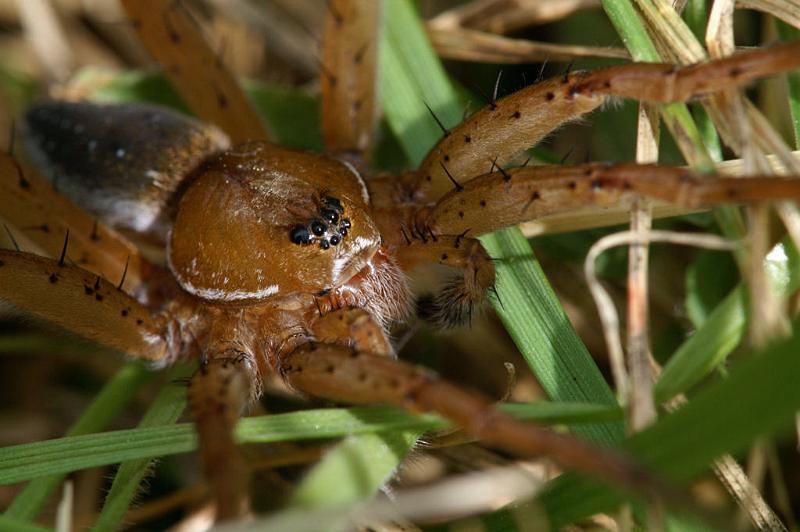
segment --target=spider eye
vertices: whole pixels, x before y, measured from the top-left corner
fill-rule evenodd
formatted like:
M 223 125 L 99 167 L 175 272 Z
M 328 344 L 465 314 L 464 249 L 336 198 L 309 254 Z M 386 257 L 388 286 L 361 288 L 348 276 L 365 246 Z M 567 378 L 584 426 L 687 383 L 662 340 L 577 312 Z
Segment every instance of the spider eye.
M 351 227 L 351 223 L 349 219 L 345 218 L 346 219 L 343 219 L 341 224 L 343 228 L 345 228 L 346 229 Z
M 305 226 L 298 224 L 292 228 L 290 234 L 290 238 L 293 243 L 298 244 L 307 244 L 311 242 L 312 238 L 308 230 Z
M 339 218 L 339 214 L 335 211 L 331 209 L 323 209 L 321 214 L 322 214 L 323 219 L 330 223 L 330 224 L 334 224 L 338 222 Z
M 336 211 L 340 213 L 344 211 L 343 207 L 341 203 L 337 198 L 327 196 L 322 200 L 327 206 Z
M 329 240 L 330 244 L 336 246 L 334 245 L 338 245 L 340 243 L 341 239 L 338 235 L 332 235 Z
M 317 236 L 323 236 L 327 230 L 327 225 L 321 221 L 316 219 L 312 221 L 310 225 L 312 233 Z
M 320 241 L 320 247 L 324 250 L 325 250 L 329 249 L 330 245 L 329 241 L 327 239 L 323 239 L 321 240 Z

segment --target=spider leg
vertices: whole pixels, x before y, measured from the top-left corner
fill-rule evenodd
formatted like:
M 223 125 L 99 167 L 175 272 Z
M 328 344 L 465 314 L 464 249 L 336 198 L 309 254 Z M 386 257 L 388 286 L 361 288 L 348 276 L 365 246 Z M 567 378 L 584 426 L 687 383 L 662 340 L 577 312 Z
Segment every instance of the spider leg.
M 385 356 L 395 357 L 394 351 L 382 327 L 377 324 L 369 313 L 361 309 L 338 309 L 321 317 L 313 324 L 311 331 L 314 337 L 322 343 L 339 343 L 363 351 Z
M 311 343 L 280 357 L 278 370 L 288 384 L 303 392 L 331 400 L 357 404 L 386 403 L 396 405 L 415 412 L 435 412 L 447 418 L 484 442 L 523 456 L 547 456 L 565 468 L 577 470 L 609 481 L 641 495 L 667 497 L 673 500 L 682 499 L 635 463 L 611 450 L 596 448 L 574 437 L 557 434 L 549 430 L 507 416 L 493 407 L 489 399 L 477 393 L 466 391 L 448 382 L 438 378 L 428 371 L 394 359 L 368 354 L 336 345 Z
M 101 277 L 80 268 L 67 264 L 63 259 L 58 261 L 26 253 L 0 249 L 0 298 L 60 325 L 75 333 L 126 353 L 130 356 L 150 361 L 160 366 L 170 364 L 184 351 L 178 324 L 161 314 L 155 314 L 118 288 Z
M 139 249 L 121 235 L 95 220 L 74 204 L 59 194 L 31 168 L 18 162 L 13 157 L 0 152 L 0 211 L 5 219 L 28 240 L 32 242 L 52 257 L 58 257 L 63 248 L 67 232 L 69 230 L 69 257 L 84 269 L 108 279 L 121 279 L 125 271 L 122 288 L 132 293 L 153 273 L 154 267 L 140 254 Z
M 200 367 L 191 379 L 188 392 L 189 406 L 196 424 L 201 457 L 206 477 L 211 485 L 216 505 L 216 521 L 241 517 L 248 509 L 249 470 L 241 451 L 237 448 L 234 436 L 234 428 L 244 407 L 249 403 L 254 387 L 253 379 L 254 371 L 250 364 L 252 357 L 240 350 L 228 346 L 220 350 L 212 349 L 207 351 Z
M 414 240 L 409 244 L 399 246 L 396 252 L 397 259 L 404 271 L 409 271 L 418 265 L 435 263 L 463 270 L 463 274 L 452 278 L 439 293 L 419 299 L 417 306 L 419 315 L 424 319 L 441 328 L 457 327 L 470 321 L 474 308 L 479 307 L 485 299 L 487 290 L 494 286 L 495 278 L 495 270 L 491 258 L 478 240 L 461 236 L 436 236 L 433 232 L 424 240 Z
M 431 151 L 421 165 L 414 188 L 416 194 L 434 201 L 454 187 L 453 181 L 485 173 L 491 164 L 504 165 L 523 150 L 537 143 L 546 135 L 561 125 L 595 109 L 611 95 L 660 102 L 684 101 L 693 97 L 726 89 L 800 66 L 800 41 L 782 45 L 742 53 L 721 60 L 685 66 L 666 64 L 640 63 L 606 68 L 588 72 L 576 72 L 527 87 L 485 107 L 448 132 Z
M 205 121 L 213 123 L 228 134 L 234 143 L 256 140 L 268 140 L 270 136 L 255 109 L 215 51 L 206 43 L 197 24 L 180 1 L 172 0 L 123 0 L 123 5 L 142 41 L 153 57 L 163 65 L 165 74 L 176 87 L 196 116 Z
M 321 125 L 326 152 L 352 162 L 357 168 L 362 169 L 367 165 L 373 139 L 376 110 L 375 100 L 376 86 L 375 80 L 380 2 L 373 0 L 330 0 L 324 26 L 324 35 L 320 53 L 321 70 L 322 106 Z
M 468 229 L 470 233 L 477 236 L 528 220 L 586 207 L 607 207 L 630 201 L 637 195 L 665 201 L 689 208 L 725 203 L 755 203 L 772 200 L 800 200 L 800 181 L 795 177 L 712 178 L 695 174 L 685 169 L 665 166 L 624 164 L 614 165 L 598 163 L 572 166 L 534 166 L 489 173 L 466 182 L 459 188 L 445 195 L 434 207 L 418 211 L 416 222 L 419 232 L 429 233 L 456 234 Z

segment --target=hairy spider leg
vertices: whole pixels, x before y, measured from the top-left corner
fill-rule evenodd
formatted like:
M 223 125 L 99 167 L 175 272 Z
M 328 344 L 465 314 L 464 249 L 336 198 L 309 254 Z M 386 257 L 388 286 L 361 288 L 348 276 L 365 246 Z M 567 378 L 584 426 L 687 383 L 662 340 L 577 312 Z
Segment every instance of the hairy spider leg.
M 31 168 L 5 153 L 0 153 L 0 212 L 11 225 L 8 229 L 13 235 L 17 233 L 52 257 L 59 257 L 66 244 L 66 259 L 95 274 L 121 283 L 120 287 L 129 293 L 136 292 L 153 273 L 154 267 L 140 252 L 138 248 L 121 235 L 89 215 L 60 194 Z
M 180 1 L 170 0 L 121 0 L 133 26 L 149 52 L 163 67 L 165 75 L 178 90 L 196 116 L 217 126 L 230 136 L 233 143 L 257 140 L 269 140 L 271 136 L 260 119 L 257 111 L 224 64 L 221 58 L 208 44 L 201 33 L 200 29 Z
M 491 164 L 502 166 L 561 125 L 595 109 L 611 96 L 617 96 L 664 103 L 682 101 L 744 84 L 756 79 L 800 67 L 800 40 L 791 43 L 745 52 L 719 60 L 684 66 L 669 64 L 641 63 L 611 67 L 589 72 L 575 72 L 532 85 L 496 101 L 473 114 L 446 134 L 429 153 L 418 171 L 414 192 L 426 201 L 434 201 L 455 187 L 453 183 L 486 173 Z
M 234 438 L 234 429 L 243 409 L 249 404 L 254 387 L 253 378 L 257 373 L 250 365 L 253 359 L 252 355 L 235 347 L 220 345 L 217 349 L 211 348 L 205 352 L 199 368 L 191 378 L 188 391 L 188 404 L 196 424 L 201 460 L 206 478 L 210 484 L 216 505 L 216 520 L 226 520 L 240 517 L 247 512 L 249 505 L 248 493 L 250 470 Z
M 446 194 L 431 209 L 420 209 L 416 221 L 420 232 L 432 232 L 438 234 L 457 234 L 469 229 L 470 233 L 477 236 L 528 220 L 588 206 L 609 206 L 632 201 L 637 195 L 665 201 L 690 208 L 726 203 L 755 203 L 786 199 L 800 199 L 800 179 L 796 176 L 756 176 L 744 178 L 708 178 L 682 168 L 651 165 L 619 164 L 615 165 L 595 163 L 575 166 L 532 166 L 489 173 L 466 182 L 461 187 Z
M 497 410 L 489 399 L 476 392 L 467 391 L 435 376 L 429 371 L 398 360 L 367 353 L 337 345 L 309 343 L 281 356 L 277 368 L 288 384 L 301 391 L 330 400 L 361 404 L 385 403 L 395 405 L 414 412 L 436 412 L 486 443 L 519 455 L 534 457 L 547 456 L 561 466 L 604 479 L 646 498 L 660 498 L 682 507 L 693 507 L 692 503 L 633 462 L 612 450 L 598 448 L 571 436 L 557 434 L 551 430 L 517 420 Z
M 165 315 L 154 313 L 114 285 L 98 275 L 67 263 L 63 255 L 60 261 L 21 252 L 0 249 L 0 298 L 62 326 L 70 331 L 125 353 L 129 356 L 151 362 L 156 366 L 165 366 L 175 361 L 185 348 L 179 326 Z
M 377 56 L 378 30 L 381 6 L 377 1 L 332 0 L 328 5 L 328 11 L 325 18 L 323 39 L 320 51 L 321 89 L 321 127 L 326 152 L 352 163 L 360 170 L 364 170 L 369 163 L 376 119 L 376 88 L 375 77 Z

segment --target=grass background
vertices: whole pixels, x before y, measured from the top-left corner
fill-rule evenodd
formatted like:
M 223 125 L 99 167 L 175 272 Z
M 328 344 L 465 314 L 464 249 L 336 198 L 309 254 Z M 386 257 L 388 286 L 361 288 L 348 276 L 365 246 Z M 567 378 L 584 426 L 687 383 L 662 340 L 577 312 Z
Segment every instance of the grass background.
M 514 408 L 514 414 L 551 423 L 573 425 L 576 433 L 605 445 L 622 445 L 675 481 L 686 482 L 705 473 L 711 460 L 723 452 L 742 453 L 757 436 L 786 433 L 800 404 L 800 389 L 792 384 L 800 362 L 794 337 L 755 357 L 745 355 L 719 378 L 729 356 L 742 342 L 747 321 L 747 302 L 728 257 L 706 253 L 676 257 L 654 250 L 654 270 L 688 272 L 690 292 L 674 301 L 687 309 L 688 318 L 666 319 L 654 341 L 656 356 L 668 362 L 655 390 L 660 401 L 687 392 L 693 400 L 677 414 L 665 415 L 653 428 L 627 439 L 621 412 L 601 370 L 570 322 L 529 244 L 515 228 L 484 239 L 492 257 L 498 258 L 498 291 L 502 305 L 495 301 L 494 309 L 551 402 Z M 53 441 L 8 446 L 0 451 L 0 481 L 5 484 L 31 480 L 22 492 L 11 491 L 0 525 L 11 530 L 35 529 L 33 524 L 67 473 L 84 468 L 125 462 L 117 470 L 93 527 L 101 531 L 118 529 L 152 458 L 188 452 L 196 445 L 189 426 L 180 423 L 185 390 L 174 383 L 188 375 L 190 368 L 178 367 L 166 375 L 153 375 L 134 363 L 117 370 L 105 367 L 88 375 L 114 373 L 88 407 L 69 414 L 74 421 L 66 437 Z M 395 410 L 378 407 L 367 409 L 323 409 L 248 419 L 241 424 L 238 438 L 246 444 L 349 436 L 330 450 L 296 485 L 284 508 L 304 508 L 310 523 L 320 523 L 314 510 L 336 508 L 343 517 L 348 506 L 370 497 L 390 478 L 422 432 L 443 426 L 435 417 L 413 417 Z M 489 86 L 498 67 L 453 65 L 449 75 L 429 47 L 414 6 L 404 0 L 388 0 L 381 54 L 381 87 L 385 133 L 377 163 L 390 167 L 417 164 L 441 133 L 422 104 L 427 102 L 448 125 L 458 123 L 472 85 Z M 253 82 L 249 92 L 281 140 L 296 147 L 319 148 L 316 101 L 301 90 Z M 557 159 L 563 143 L 575 143 L 590 152 L 591 159 L 630 160 L 635 141 L 632 109 L 630 105 L 593 115 L 591 128 L 580 124 L 546 146 Z M 8 373 L 29 363 L 26 354 L 75 372 L 96 349 L 54 339 L 13 319 L 5 322 L 0 344 Z M 608 488 L 568 474 L 550 485 L 539 501 L 553 524 L 572 523 L 598 511 L 612 510 L 620 495 Z M 103 100 L 145 99 L 175 104 L 176 98 L 159 78 L 133 73 L 117 76 L 96 95 Z M 553 260 L 577 263 L 601 230 L 539 239 L 532 245 Z M 608 2 L 604 6 L 636 57 L 653 59 L 627 2 Z M 598 25 L 604 13 L 593 11 L 559 25 L 560 38 L 572 43 L 585 35 L 587 27 L 604 28 L 610 44 L 614 42 L 611 24 Z M 191 479 L 179 461 L 166 461 L 159 467 L 152 495 Z M 796 289 L 796 254 L 784 243 L 786 259 L 775 260 L 772 269 L 790 290 Z M 510 512 L 483 518 L 489 530 L 526 529 Z M 706 215 L 670 223 L 681 228 L 713 229 L 715 223 Z M 8 431 L 21 419 L 20 397 L 9 400 L 5 415 Z M 623 253 L 609 257 L 601 270 L 614 279 L 625 261 Z M 85 394 L 98 387 L 80 374 L 68 386 Z M 123 419 L 131 401 L 147 406 L 140 420 Z M 8 72 L 6 91 L 29 87 L 33 84 Z M 529 66 L 507 69 L 508 91 L 516 88 L 513 76 Z M 661 158 L 669 162 L 680 162 L 676 150 L 666 147 Z M 690 528 L 697 525 L 677 520 L 669 522 L 673 528 Z M 688 110 L 676 107 L 677 120 L 690 120 Z M 100 433 L 108 425 L 133 427 L 122 431 Z M 581 313 L 593 313 L 592 303 L 585 299 Z M 165 520 L 143 524 L 157 529 Z M 687 326 L 695 331 L 684 341 Z

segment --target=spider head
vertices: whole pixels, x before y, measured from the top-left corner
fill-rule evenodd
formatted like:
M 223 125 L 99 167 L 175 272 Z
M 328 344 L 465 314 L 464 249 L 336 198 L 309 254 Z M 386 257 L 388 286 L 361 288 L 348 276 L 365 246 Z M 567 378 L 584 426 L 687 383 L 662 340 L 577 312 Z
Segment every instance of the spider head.
M 223 302 L 256 302 L 266 298 L 299 292 L 314 293 L 336 287 L 344 283 L 365 267 L 380 245 L 380 235 L 366 212 L 367 194 L 359 176 L 347 165 L 329 158 L 259 142 L 246 144 L 226 152 L 206 165 L 186 190 L 180 201 L 170 239 L 169 266 L 180 284 L 186 291 L 203 298 Z

